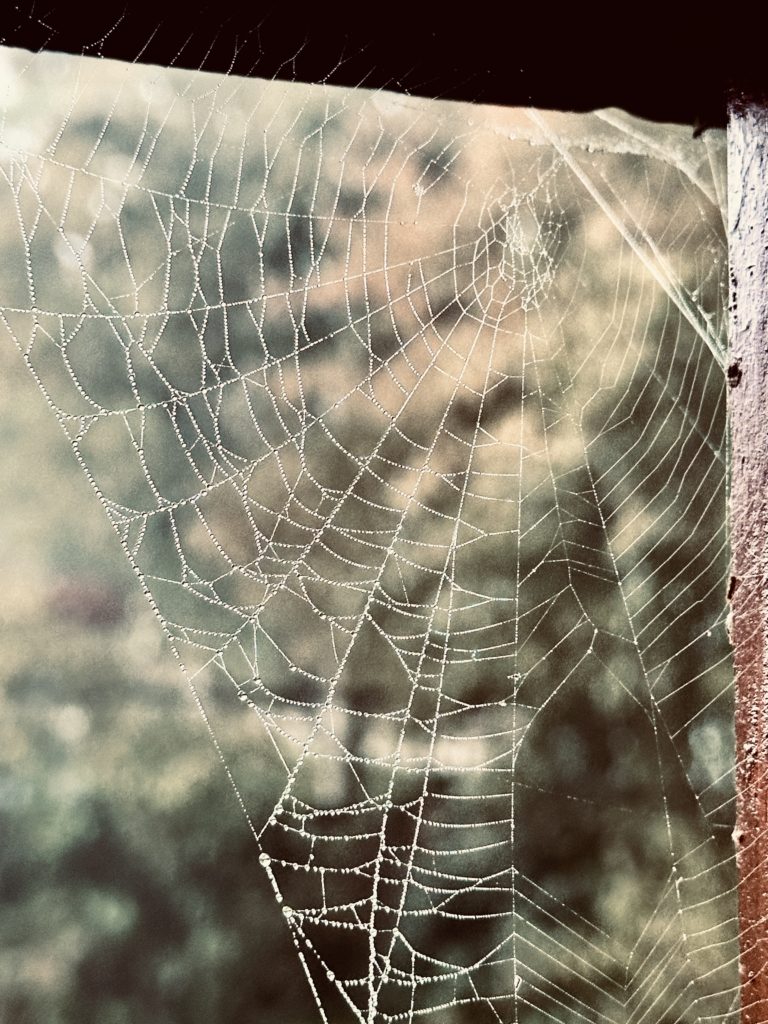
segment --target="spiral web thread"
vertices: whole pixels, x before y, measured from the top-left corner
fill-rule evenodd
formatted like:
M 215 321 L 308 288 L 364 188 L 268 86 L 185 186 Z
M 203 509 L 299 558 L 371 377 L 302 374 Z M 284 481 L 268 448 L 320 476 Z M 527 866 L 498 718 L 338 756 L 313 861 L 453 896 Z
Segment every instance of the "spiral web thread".
M 726 254 L 722 223 L 722 139 L 644 125 L 614 112 L 579 117 L 494 109 L 288 83 L 269 83 L 6 51 L 1 206 L 18 254 L 0 273 L 0 316 L 71 442 L 173 646 L 238 796 L 322 1021 L 735 1021 L 738 1008 L 732 822 L 731 664 L 725 628 L 724 301 Z M 227 744 L 246 727 L 252 758 L 231 759 Z M 18 82 L 37 98 L 19 107 Z

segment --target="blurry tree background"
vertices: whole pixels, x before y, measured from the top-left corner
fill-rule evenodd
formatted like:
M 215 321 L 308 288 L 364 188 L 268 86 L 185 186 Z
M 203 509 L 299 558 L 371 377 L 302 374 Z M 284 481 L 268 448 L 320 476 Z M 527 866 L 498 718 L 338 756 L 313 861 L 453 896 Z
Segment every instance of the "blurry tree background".
M 205 703 L 253 822 L 267 823 L 285 780 L 284 767 L 254 721 L 287 701 L 275 747 L 291 766 L 303 741 L 300 705 L 324 700 L 330 618 L 343 625 L 359 612 L 361 530 L 385 532 L 421 450 L 438 437 L 398 570 L 404 602 L 390 579 L 344 672 L 343 742 L 357 767 L 320 758 L 304 772 L 292 814 L 272 819 L 264 840 L 281 887 L 293 886 L 292 906 L 317 911 L 314 875 L 285 870 L 312 850 L 358 826 L 347 816 L 317 824 L 300 807 L 349 807 L 380 788 L 378 759 L 391 743 L 386 716 L 409 699 L 400 664 L 380 637 L 399 637 L 403 658 L 450 665 L 448 699 L 476 715 L 440 747 L 428 811 L 432 861 L 480 821 L 486 842 L 451 863 L 499 886 L 475 886 L 457 921 L 414 912 L 409 940 L 442 962 L 470 963 L 472 950 L 497 946 L 510 921 L 493 913 L 510 888 L 522 894 L 513 916 L 526 949 L 483 975 L 503 1019 L 570 1019 L 674 1021 L 735 1012 L 730 663 L 724 623 L 725 499 L 723 375 L 703 336 L 722 337 L 725 249 L 717 199 L 696 181 L 713 181 L 704 140 L 700 166 L 617 150 L 578 156 L 629 229 L 619 232 L 554 147 L 519 141 L 520 115 L 265 83 L 215 85 L 208 77 L 142 71 L 124 98 L 121 71 L 107 65 L 62 122 L 59 94 L 71 88 L 71 59 L 8 54 L 0 230 L 1 529 L 0 790 L 0 1019 L 11 1024 L 230 1024 L 317 1020 L 317 1010 L 249 828 L 161 627 L 21 353 L 64 415 L 112 510 L 153 508 L 149 477 L 163 495 L 140 540 L 123 525 L 188 670 L 203 646 L 240 631 L 274 579 L 287 572 L 330 491 L 348 489 L 359 457 L 378 460 L 308 588 L 312 617 L 279 600 L 264 628 L 276 643 L 256 681 L 225 658 L 200 678 Z M 174 413 L 141 421 L 151 474 L 105 413 L 131 405 L 119 328 L 76 321 L 85 280 L 97 283 L 87 301 L 105 317 L 149 317 L 133 367 L 143 401 Z M 251 520 L 228 491 L 196 503 L 212 532 L 166 508 L 201 489 L 181 451 L 209 446 L 248 480 Z M 484 593 L 449 636 L 450 613 L 433 587 L 459 514 L 476 542 L 454 570 Z M 364 975 L 369 946 L 344 930 L 323 935 L 322 955 L 339 977 Z M 322 412 L 329 429 L 308 435 L 299 472 L 296 451 L 248 476 L 248 462 Z M 421 776 L 404 776 L 386 841 L 408 847 Z M 647 275 L 627 240 L 644 236 L 658 245 L 678 298 Z M 459 998 L 440 1021 L 495 1020 L 490 1001 L 469 1005 L 455 982 L 425 999 Z M 197 397 L 252 375 L 251 408 L 221 396 L 214 415 Z M 496 765 L 499 775 L 458 773 L 455 745 Z M 321 996 L 333 1024 L 351 1018 L 329 980 Z M 404 610 L 422 614 L 432 601 L 437 613 L 416 623 L 423 647 L 408 640 Z M 450 359 L 428 374 L 435 350 L 418 336 L 449 340 Z M 357 877 L 342 875 L 334 899 L 357 898 Z M 220 549 L 246 571 L 216 577 Z M 26 231 L 35 284 L 30 298 L 20 224 Z M 197 310 L 153 326 L 153 310 Z M 380 1012 L 405 1012 L 396 994 L 383 994 Z M 429 722 L 428 688 L 411 709 Z M 259 563 L 256 527 L 273 542 Z M 522 437 L 531 468 L 515 470 Z M 408 733 L 414 765 L 425 741 Z M 337 844 L 329 868 L 352 856 Z M 628 614 L 635 630 L 634 654 L 624 632 Z M 179 587 L 193 577 L 194 600 Z

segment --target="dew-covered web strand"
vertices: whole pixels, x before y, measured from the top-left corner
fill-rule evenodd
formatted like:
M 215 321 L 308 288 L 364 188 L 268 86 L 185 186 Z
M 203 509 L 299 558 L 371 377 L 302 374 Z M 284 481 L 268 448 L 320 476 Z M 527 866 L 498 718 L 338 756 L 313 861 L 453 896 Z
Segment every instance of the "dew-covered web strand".
M 86 71 L 18 145 L 3 143 L 4 196 L 26 264 L 26 290 L 3 285 L 1 316 L 59 420 L 113 524 L 179 659 L 256 840 L 259 858 L 293 941 L 320 1019 L 364 1022 L 440 1020 L 644 1022 L 734 1020 L 738 1001 L 732 856 L 722 841 L 733 815 L 732 768 L 706 752 L 729 745 L 730 657 L 724 637 L 723 245 L 720 151 L 710 138 L 675 166 L 662 164 L 663 130 L 625 124 L 612 114 L 572 128 L 549 114 L 504 112 L 286 84 L 218 80 L 177 72 L 114 71 L 99 101 L 86 91 Z M 261 723 L 247 758 L 241 757 L 243 715 Z M 53 286 L 40 253 L 41 237 L 61 264 Z M 269 764 L 279 783 L 255 798 L 254 780 Z

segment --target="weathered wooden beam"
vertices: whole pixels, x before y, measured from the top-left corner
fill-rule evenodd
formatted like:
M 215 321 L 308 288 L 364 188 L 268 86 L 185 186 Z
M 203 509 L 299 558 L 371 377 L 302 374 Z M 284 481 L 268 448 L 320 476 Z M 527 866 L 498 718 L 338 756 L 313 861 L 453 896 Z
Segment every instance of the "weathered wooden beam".
M 764 67 L 762 46 L 759 65 L 750 59 L 742 43 L 734 57 L 723 46 L 721 20 L 701 14 L 687 18 L 676 33 L 665 17 L 663 28 L 654 17 L 635 18 L 629 34 L 606 18 L 579 5 L 564 5 L 555 13 L 545 5 L 500 5 L 493 13 L 460 8 L 449 16 L 432 5 L 351 6 L 342 12 L 321 4 L 296 5 L 267 2 L 245 5 L 234 0 L 188 0 L 181 18 L 163 5 L 140 0 L 102 0 L 78 17 L 66 0 L 48 0 L 43 4 L 18 2 L 0 21 L 0 42 L 32 50 L 45 49 L 223 73 L 399 91 L 415 95 L 485 103 L 579 111 L 618 106 L 650 120 L 705 126 L 725 124 L 727 85 L 732 64 L 742 80 L 749 66 Z
M 739 919 L 741 943 L 741 991 L 743 1024 L 766 1024 L 768 1017 L 768 284 L 768 104 L 754 100 L 735 100 L 730 105 L 728 133 L 729 237 L 731 275 L 731 351 L 728 369 L 731 452 L 730 518 L 732 567 L 729 590 L 736 677 L 737 824 L 734 835 L 739 875 Z

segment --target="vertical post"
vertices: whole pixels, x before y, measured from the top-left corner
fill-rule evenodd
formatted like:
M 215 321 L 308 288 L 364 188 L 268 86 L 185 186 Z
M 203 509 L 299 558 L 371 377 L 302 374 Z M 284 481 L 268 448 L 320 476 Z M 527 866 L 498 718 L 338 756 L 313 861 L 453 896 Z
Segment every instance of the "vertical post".
M 730 104 L 728 132 L 729 236 L 731 279 L 731 349 L 727 373 L 731 446 L 730 522 L 732 549 L 732 566 L 729 586 L 736 681 L 736 752 L 737 822 L 734 834 L 739 878 L 739 925 L 741 949 L 741 1017 L 743 1024 L 768 1023 L 768 103 L 742 100 Z

